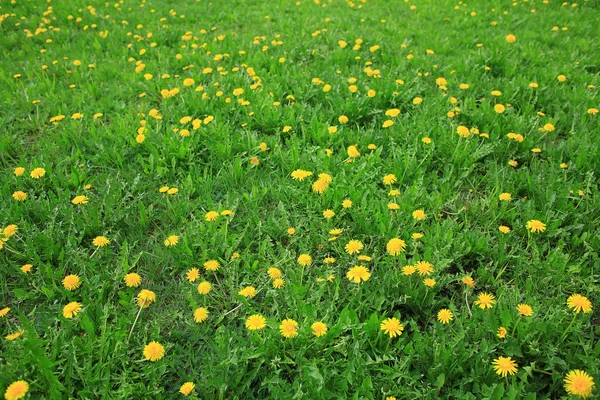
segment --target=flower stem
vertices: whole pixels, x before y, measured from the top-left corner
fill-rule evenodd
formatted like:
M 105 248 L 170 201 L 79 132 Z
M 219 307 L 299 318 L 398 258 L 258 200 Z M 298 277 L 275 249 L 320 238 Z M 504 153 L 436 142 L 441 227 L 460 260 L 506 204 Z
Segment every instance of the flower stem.
M 573 317 L 570 323 L 565 330 L 561 339 L 562 340 L 564 340 L 568 334 L 568 333 L 570 329 L 574 323 L 577 315 L 578 314 L 574 313 Z
M 135 326 L 141 313 L 142 309 L 145 304 L 146 300 L 143 300 L 143 303 L 141 304 L 135 319 L 131 329 L 128 336 L 127 341 L 129 341 Z

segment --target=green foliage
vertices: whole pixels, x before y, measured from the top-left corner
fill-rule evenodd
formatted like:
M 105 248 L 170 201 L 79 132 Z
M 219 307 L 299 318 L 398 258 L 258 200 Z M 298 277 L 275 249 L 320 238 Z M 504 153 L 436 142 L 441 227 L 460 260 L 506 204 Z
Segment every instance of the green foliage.
M 0 321 L 0 391 L 21 378 L 29 383 L 31 399 L 108 398 L 120 399 L 175 398 L 183 382 L 194 382 L 196 398 L 352 399 L 413 398 L 509 399 L 566 398 L 563 379 L 570 369 L 583 369 L 600 382 L 599 202 L 597 176 L 600 166 L 598 85 L 600 81 L 597 2 L 588 0 L 576 5 L 533 0 L 493 5 L 483 0 L 468 3 L 387 1 L 295 0 L 157 1 L 90 2 L 17 0 L 0 4 L 0 228 L 16 223 L 19 230 L 0 247 L 0 308 L 11 307 Z M 435 285 L 428 289 L 419 275 L 404 276 L 402 268 L 422 260 L 433 264 Z M 518 363 L 518 373 L 504 379 L 495 374 L 491 363 L 500 356 L 509 356 Z M 574 314 L 565 301 L 574 292 L 590 299 L 594 312 Z M 160 341 L 167 353 L 157 362 L 146 361 L 142 350 L 149 341 Z M 381 321 L 395 316 L 406 329 L 392 340 L 380 330 Z M 358 285 L 345 275 L 356 264 L 368 267 L 372 277 Z M 396 258 L 386 253 L 386 243 L 395 236 L 406 241 L 407 249 Z M 286 340 L 278 330 L 282 319 L 298 321 L 298 336 Z M 158 299 L 141 312 L 135 299 L 141 289 L 153 290 Z M 249 332 L 244 323 L 252 313 L 266 316 L 267 328 Z M 344 245 L 359 239 L 370 262 L 345 253 Z M 322 172 L 333 178 L 324 194 L 313 193 L 311 186 Z M 496 303 L 486 311 L 473 304 L 482 292 L 494 294 Z M 276 290 L 266 270 L 279 267 L 286 285 Z M 79 275 L 82 287 L 68 292 L 61 282 L 69 274 Z M 71 319 L 63 317 L 64 305 L 81 302 L 83 310 Z M 140 288 L 126 287 L 123 278 L 130 272 L 142 276 Z M 530 219 L 545 222 L 546 231 L 532 234 L 525 226 Z M 440 309 L 451 309 L 455 319 L 444 325 L 435 318 Z M 329 329 L 323 337 L 314 337 L 311 324 L 322 320 Z M 210 315 L 203 323 L 194 322 L 194 309 L 206 306 Z M 234 215 L 206 221 L 206 212 L 232 210 Z M 314 173 L 300 183 L 289 176 L 298 168 Z M 524 302 L 534 308 L 532 317 L 519 316 L 516 307 Z M 197 284 L 205 279 L 213 285 L 209 295 L 198 294 Z M 188 283 L 185 272 L 197 266 L 201 272 L 198 281 Z M 222 264 L 218 272 L 205 271 L 203 264 L 212 258 Z M 244 298 L 237 293 L 246 286 L 256 287 L 256 297 Z M 314 262 L 304 268 L 296 261 L 300 254 L 309 254 Z M 106 236 L 111 242 L 100 249 L 92 244 L 95 237 Z M 355 144 L 361 155 L 350 161 L 346 149 Z M 29 176 L 36 166 L 47 171 L 39 180 Z M 180 237 L 175 247 L 163 245 L 169 235 Z M 389 173 L 398 179 L 390 187 L 381 181 Z M 28 194 L 25 202 L 12 199 L 16 190 Z M 458 125 L 473 132 L 464 139 L 457 134 Z M 77 195 L 87 195 L 88 204 L 72 204 Z M 197 130 L 182 117 L 203 120 Z M 411 216 L 419 208 L 428 215 L 423 221 Z M 461 281 L 468 275 L 476 281 L 474 290 Z M 509 132 L 523 134 L 522 142 L 507 138 Z M 12 341 L 3 338 L 22 329 L 24 334 Z M 158 191 L 163 186 L 179 189 L 174 195 Z M 501 325 L 509 331 L 503 340 L 496 335 Z M 499 201 L 500 193 L 511 193 L 511 201 Z M 332 219 L 322 217 L 326 208 L 336 212 Z M 398 108 L 401 114 L 387 117 L 386 110 Z M 180 91 L 169 98 L 162 92 L 176 88 Z M 493 110 L 496 103 L 507 107 L 502 114 Z M 344 229 L 338 237 L 328 234 L 334 228 Z M 516 34 L 516 43 L 507 43 L 507 34 Z M 16 167 L 25 167 L 23 176 L 13 174 Z M 357 93 L 348 90 L 354 77 Z

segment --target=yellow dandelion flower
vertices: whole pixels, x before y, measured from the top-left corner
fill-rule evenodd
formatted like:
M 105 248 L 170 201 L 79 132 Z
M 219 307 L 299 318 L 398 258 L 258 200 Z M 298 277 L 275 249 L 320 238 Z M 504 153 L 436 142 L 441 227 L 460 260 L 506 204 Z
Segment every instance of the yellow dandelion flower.
M 426 219 L 426 215 L 424 211 L 425 210 L 419 209 L 417 210 L 415 210 L 412 214 L 413 218 L 420 221 Z
M 310 255 L 306 254 L 302 254 L 298 257 L 297 261 L 300 265 L 305 266 L 307 266 L 311 264 L 312 262 L 312 258 Z
M 72 318 L 76 315 L 77 315 L 79 311 L 81 311 L 82 307 L 80 303 L 76 302 L 70 302 L 70 303 L 63 307 L 63 316 L 68 319 Z
M 583 312 L 584 313 L 591 313 L 593 308 L 591 302 L 586 297 L 579 294 L 572 294 L 567 300 L 567 306 L 572 309 L 577 313 Z
M 474 288 L 475 287 L 475 283 L 474 279 L 470 276 L 466 276 L 461 279 L 461 280 L 464 284 L 470 288 Z
M 478 306 L 482 309 L 490 308 L 490 310 L 495 303 L 496 303 L 494 295 L 487 293 L 482 293 L 478 295 L 478 299 L 473 303 Z
M 351 254 L 349 255 L 361 253 L 359 252 L 364 248 L 363 243 L 357 240 L 351 240 L 346 244 L 345 249 L 346 253 Z
M 281 270 L 277 269 L 279 268 L 272 267 L 270 268 L 269 268 L 267 272 L 270 278 L 273 279 L 281 278 L 282 274 Z
M 203 282 L 200 282 L 197 288 L 198 293 L 204 295 L 209 293 L 211 289 L 212 286 L 210 282 L 206 281 L 201 281 Z
M 506 328 L 501 326 L 502 327 L 499 327 L 497 331 L 496 336 L 501 339 L 505 338 L 507 333 L 507 329 Z
M 281 334 L 286 338 L 292 338 L 296 336 L 297 336 L 298 332 L 297 333 L 298 323 L 292 319 L 286 319 L 281 322 L 281 323 L 279 327 Z
M 385 185 L 392 185 L 393 183 L 397 182 L 397 177 L 393 174 L 388 174 L 383 177 L 383 180 L 382 180 Z
M 35 179 L 38 179 L 44 176 L 46 172 L 44 168 L 38 168 L 40 167 L 33 169 L 30 174 L 31 177 Z
M 218 212 L 214 211 L 210 211 L 205 214 L 205 220 L 210 222 L 214 221 L 218 218 L 219 214 Z
M 199 269 L 197 268 L 192 268 L 186 272 L 186 278 L 189 282 L 193 282 L 197 280 L 199 278 L 200 274 Z
M 574 395 L 578 396 L 582 398 L 588 398 L 591 394 L 594 387 L 595 386 L 593 378 L 586 372 L 582 370 L 571 370 L 564 379 L 565 385 L 564 384 L 565 389 L 569 395 Z
M 206 270 L 211 271 L 216 271 L 221 267 L 220 263 L 216 260 L 212 259 L 207 261 L 203 264 Z
M 8 386 L 6 390 L 4 395 L 6 400 L 17 400 L 23 398 L 27 393 L 29 389 L 29 385 L 25 380 L 20 380 L 12 383 Z
M 447 309 L 441 309 L 437 314 L 437 318 L 442 324 L 446 324 L 450 322 L 450 321 L 454 319 L 454 316 L 451 310 Z
M 93 239 L 93 245 L 97 247 L 103 247 L 109 244 L 110 244 L 110 240 L 103 236 L 98 236 Z
M 195 387 L 195 384 L 192 382 L 186 382 L 180 387 L 179 391 L 182 395 L 187 396 L 191 394 Z
M 363 266 L 354 266 L 348 271 L 346 275 L 348 279 L 356 283 L 359 283 L 367 281 L 370 277 L 371 275 L 368 268 L 367 268 Z
M 321 322 L 316 322 L 311 325 L 311 327 L 314 336 L 318 337 L 322 336 L 326 334 L 328 329 L 325 323 Z
M 516 362 L 511 359 L 511 357 L 502 357 L 502 356 L 494 360 L 492 364 L 494 369 L 497 374 L 503 377 L 507 377 L 507 374 L 513 375 L 518 371 L 518 366 Z
M 135 273 L 130 273 L 126 275 L 125 274 L 124 281 L 127 287 L 138 287 L 141 283 L 141 277 L 139 274 Z
M 71 291 L 77 289 L 80 285 L 80 280 L 78 276 L 73 274 L 65 277 L 62 282 L 64 287 L 68 290 Z
M 145 346 L 143 352 L 145 359 L 149 361 L 154 362 L 158 361 L 164 357 L 165 351 L 164 347 L 160 343 L 155 341 L 151 341 L 150 343 Z
M 384 331 L 384 333 L 390 336 L 391 339 L 397 336 L 401 336 L 404 330 L 404 326 L 398 319 L 394 317 L 395 318 L 389 318 L 383 321 L 380 326 L 380 330 Z
M 238 292 L 238 294 L 242 296 L 247 298 L 251 298 L 255 296 L 256 294 L 256 290 L 255 288 L 251 286 L 247 286 Z
M 527 229 L 531 231 L 533 233 L 544 232 L 546 229 L 546 224 L 538 220 L 529 220 L 526 225 Z
M 266 325 L 266 318 L 259 314 L 254 314 L 247 318 L 246 322 L 245 323 L 247 329 L 250 330 L 259 330 L 263 329 Z
M 164 245 L 167 247 L 171 247 L 176 245 L 179 241 L 179 236 L 175 235 L 169 235 L 164 241 Z
M 205 321 L 208 318 L 209 312 L 206 308 L 202 307 L 198 307 L 194 312 L 194 319 L 196 323 L 201 323 Z
M 6 340 L 11 341 L 15 340 L 23 335 L 25 331 L 24 330 L 20 330 L 16 332 L 8 335 L 6 336 L 5 337 Z
M 528 317 L 533 315 L 533 311 L 532 307 L 526 304 L 518 304 L 517 307 L 517 311 L 518 311 L 520 315 L 527 316 L 529 316 Z
M 386 248 L 386 250 L 390 255 L 395 256 L 399 255 L 402 252 L 406 249 L 406 242 L 401 239 L 397 238 L 393 238 L 387 243 Z
M 83 195 L 79 195 L 75 197 L 74 197 L 71 202 L 75 205 L 87 204 L 89 199 L 88 198 L 88 197 Z
M 15 191 L 12 195 L 13 199 L 17 201 L 24 201 L 27 199 L 27 195 L 25 192 L 21 191 Z

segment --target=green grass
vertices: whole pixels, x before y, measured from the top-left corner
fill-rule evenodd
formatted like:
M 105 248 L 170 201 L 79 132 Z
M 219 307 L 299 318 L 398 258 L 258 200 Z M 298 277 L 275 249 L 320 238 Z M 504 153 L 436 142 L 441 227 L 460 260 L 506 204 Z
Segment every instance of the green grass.
M 194 396 L 205 399 L 269 398 L 352 399 L 416 398 L 505 399 L 568 398 L 563 379 L 570 370 L 583 369 L 600 383 L 600 250 L 598 190 L 600 115 L 587 112 L 600 107 L 599 2 L 587 0 L 574 5 L 553 0 L 489 2 L 403 1 L 275 0 L 82 2 L 6 0 L 0 3 L 0 226 L 17 225 L 19 230 L 0 248 L 0 308 L 11 307 L 0 321 L 0 393 L 16 380 L 28 381 L 30 399 L 176 398 L 183 382 L 195 382 Z M 422 260 L 434 264 L 435 287 L 428 289 L 417 275 L 403 276 L 402 268 Z M 503 379 L 494 373 L 492 361 L 508 355 L 518 363 L 518 373 Z M 565 302 L 574 292 L 589 298 L 593 312 L 574 314 Z M 151 340 L 165 345 L 165 357 L 155 363 L 144 359 L 143 348 Z M 158 300 L 142 311 L 128 339 L 139 309 L 135 299 L 141 289 L 153 290 Z M 396 316 L 406 329 L 392 340 L 379 328 L 383 320 Z M 358 285 L 345 277 L 355 264 L 369 267 L 371 279 Z M 256 312 L 267 317 L 267 328 L 253 333 L 245 328 L 245 319 Z M 288 340 L 279 333 L 279 324 L 288 317 L 298 322 L 298 336 Z M 386 253 L 386 243 L 395 236 L 407 241 L 406 250 L 396 258 Z M 333 182 L 321 196 L 310 189 L 320 173 L 330 174 Z M 370 262 L 344 252 L 345 244 L 360 239 Z M 273 266 L 282 270 L 285 286 L 275 290 L 266 271 Z M 494 308 L 482 310 L 473 303 L 484 291 L 496 297 Z M 78 274 L 82 287 L 68 292 L 61 282 L 69 274 Z M 73 319 L 63 317 L 63 307 L 74 300 L 84 307 Z M 195 130 L 179 121 L 184 117 L 215 119 Z M 435 320 L 439 309 L 450 308 L 455 318 L 446 326 Z M 135 272 L 143 278 L 139 288 L 125 287 L 124 275 Z M 529 233 L 525 224 L 536 219 L 548 225 L 545 232 Z M 206 222 L 205 213 L 228 209 L 235 215 Z M 327 335 L 315 338 L 310 327 L 317 320 L 328 326 Z M 533 307 L 533 317 L 520 317 L 515 307 L 522 302 Z M 185 273 L 195 266 L 202 272 L 199 281 L 188 283 Z M 204 279 L 213 284 L 209 295 L 200 295 L 195 287 Z M 289 175 L 299 168 L 314 174 L 298 183 Z M 248 300 L 237 294 L 245 286 L 255 286 L 258 294 Z M 192 312 L 206 306 L 208 320 L 196 324 Z M 457 134 L 458 125 L 480 130 L 465 139 Z M 213 258 L 223 266 L 216 272 L 205 271 L 203 264 Z M 349 164 L 347 148 L 355 144 L 361 155 Z M 313 264 L 303 268 L 297 261 L 299 254 L 310 254 Z M 102 234 L 111 243 L 98 249 L 91 242 Z M 142 120 L 146 121 L 145 141 L 135 142 Z M 47 172 L 40 180 L 29 177 L 36 166 Z M 165 100 L 160 91 L 175 88 L 181 92 Z M 79 194 L 90 198 L 84 206 L 70 202 Z M 411 213 L 423 208 L 427 219 L 418 222 Z M 163 245 L 169 235 L 180 236 L 176 246 Z M 467 275 L 477 282 L 472 290 L 460 281 Z M 390 187 L 381 181 L 389 173 L 398 178 Z M 24 202 L 11 198 L 16 190 L 28 194 Z M 175 195 L 158 192 L 164 186 L 179 188 Z M 523 134 L 522 143 L 506 137 L 509 132 Z M 329 240 L 332 228 L 344 229 L 336 240 Z M 357 93 L 348 91 L 350 77 L 356 78 Z M 500 325 L 508 329 L 505 339 L 495 336 Z M 25 333 L 14 341 L 3 338 L 20 330 Z M 368 61 L 381 77 L 367 75 Z M 332 220 L 322 217 L 326 208 L 336 212 Z M 511 201 L 499 201 L 500 193 L 512 193 Z M 448 81 L 444 90 L 435 83 L 440 76 Z M 505 113 L 495 113 L 494 104 L 506 105 Z M 401 111 L 395 118 L 384 114 L 395 107 Z M 26 168 L 22 177 L 12 173 L 17 166 Z M 327 93 L 313 78 L 332 86 Z M 149 115 L 150 109 L 159 110 L 162 120 Z M 25 263 L 33 266 L 27 275 L 20 270 Z M 516 34 L 516 43 L 507 43 L 507 34 Z M 353 202 L 352 208 L 342 208 L 345 198 Z M 173 130 L 190 129 L 188 138 Z M 540 131 L 549 122 L 556 130 Z M 137 60 L 146 66 L 136 73 Z

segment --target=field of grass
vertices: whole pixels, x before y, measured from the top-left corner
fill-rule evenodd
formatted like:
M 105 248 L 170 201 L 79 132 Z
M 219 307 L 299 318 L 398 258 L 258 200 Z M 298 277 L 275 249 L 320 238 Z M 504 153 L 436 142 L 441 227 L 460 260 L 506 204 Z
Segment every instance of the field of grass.
M 171 0 L 1 0 L 0 11 L 0 394 L 10 399 L 170 399 L 185 396 L 204 399 L 554 399 L 597 397 L 600 378 L 600 199 L 600 113 L 600 2 L 591 0 L 574 3 L 551 0 L 484 1 L 368 0 L 207 0 L 178 2 Z

